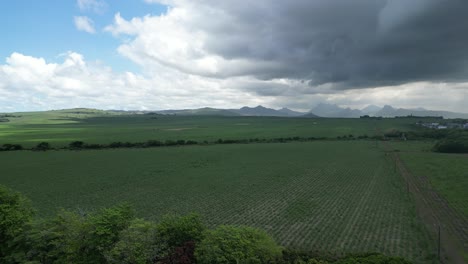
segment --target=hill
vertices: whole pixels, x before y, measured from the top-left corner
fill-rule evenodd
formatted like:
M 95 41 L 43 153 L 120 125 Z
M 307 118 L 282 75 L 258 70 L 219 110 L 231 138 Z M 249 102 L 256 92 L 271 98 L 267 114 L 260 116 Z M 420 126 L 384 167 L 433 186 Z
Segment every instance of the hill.
M 362 114 L 360 110 L 348 108 L 342 108 L 335 104 L 331 104 L 321 103 L 318 105 L 309 112 L 314 114 L 320 117 L 346 118 L 357 118 Z
M 172 110 L 168 110 L 156 111 L 156 113 L 168 115 L 185 115 L 189 116 L 189 115 L 210 116 L 236 116 L 240 115 L 236 113 L 235 112 L 223 109 L 219 109 L 206 107 L 204 108 L 194 109 Z
M 399 108 L 395 108 L 389 105 L 385 105 L 382 109 L 374 114 L 376 116 L 388 117 L 403 116 L 410 116 L 408 115 L 417 116 L 442 116 L 445 118 L 468 118 L 468 114 L 464 113 L 458 113 L 447 111 L 441 111 L 429 110 L 422 108 L 411 109 Z

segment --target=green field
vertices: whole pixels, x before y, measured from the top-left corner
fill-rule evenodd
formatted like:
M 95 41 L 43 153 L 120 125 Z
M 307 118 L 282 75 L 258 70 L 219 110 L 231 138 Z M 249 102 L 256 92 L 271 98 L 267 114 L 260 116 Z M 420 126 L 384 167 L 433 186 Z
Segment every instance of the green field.
M 127 115 L 110 112 L 86 110 L 64 110 L 38 113 L 23 113 L 13 114 L 20 117 L 9 118 L 11 122 L 0 122 L 0 145 L 7 143 L 21 144 L 25 147 L 34 147 L 38 142 L 45 141 L 51 143 L 53 147 L 62 147 L 67 145 L 72 141 L 79 140 L 87 143 L 106 144 L 117 141 L 142 142 L 149 140 L 179 140 L 214 141 L 218 139 L 246 139 L 257 138 L 266 139 L 284 137 L 324 137 L 333 138 L 351 135 L 355 137 L 364 135 L 371 136 L 394 129 L 404 130 L 406 131 L 420 128 L 414 125 L 419 119 L 406 118 L 398 119 L 385 119 L 381 120 L 371 119 L 286 118 L 274 117 L 244 117 L 198 116 Z
M 400 142 L 391 142 L 392 147 L 401 158 L 409 172 L 406 177 L 408 177 L 411 184 L 418 187 L 412 191 L 419 203 L 419 209 L 428 229 L 436 236 L 438 231 L 435 227 L 439 226 L 442 233 L 443 242 L 451 243 L 445 247 L 451 251 L 458 251 L 458 253 L 452 252 L 451 255 L 455 254 L 464 256 L 465 262 L 468 262 L 468 191 L 468 156 L 465 154 L 449 154 L 432 152 L 431 149 L 435 142 Z
M 427 177 L 433 188 L 445 198 L 451 206 L 468 217 L 468 155 L 464 154 L 448 154 L 428 152 L 420 152 L 418 153 L 402 153 L 401 156 L 407 165 L 414 174 L 420 177 Z
M 450 205 L 468 218 L 468 155 L 464 154 L 449 154 L 432 152 L 431 149 L 435 142 L 428 141 L 401 141 L 390 143 L 393 149 L 400 153 L 400 156 L 414 176 L 423 178 L 428 180 L 432 188 L 436 190 Z
M 163 214 L 199 212 L 209 225 L 228 224 L 243 224 L 262 228 L 269 232 L 283 245 L 309 250 L 327 251 L 337 253 L 370 251 L 406 257 L 418 263 L 425 263 L 432 250 L 425 232 L 415 214 L 415 209 L 401 177 L 394 172 L 383 151 L 377 148 L 373 142 L 359 141 L 318 142 L 300 143 L 196 146 L 144 149 L 127 149 L 92 151 L 59 151 L 39 152 L 21 151 L 0 153 L 1 173 L 0 182 L 27 195 L 42 215 L 53 215 L 60 207 L 75 210 L 89 210 L 126 201 L 133 204 L 139 215 L 151 219 L 159 219 Z

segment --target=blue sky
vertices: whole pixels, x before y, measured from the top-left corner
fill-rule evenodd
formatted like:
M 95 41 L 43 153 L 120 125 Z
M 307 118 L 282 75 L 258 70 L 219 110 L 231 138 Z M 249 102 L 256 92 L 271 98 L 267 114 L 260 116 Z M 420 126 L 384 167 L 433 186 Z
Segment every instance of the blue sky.
M 327 103 L 354 108 L 363 108 L 370 104 L 409 108 L 423 107 L 428 109 L 468 112 L 468 15 L 468 1 L 411 0 L 358 0 L 354 1 L 306 0 L 285 1 L 269 0 L 5 0 L 0 3 L 0 112 L 28 111 L 84 107 L 103 109 L 176 109 L 205 107 L 232 108 L 261 105 L 274 108 L 286 107 L 307 112 L 319 103 Z
M 100 60 L 118 71 L 130 70 L 134 71 L 139 69 L 131 61 L 118 54 L 117 48 L 120 44 L 120 40 L 103 31 L 104 27 L 112 23 L 116 13 L 120 13 L 123 18 L 129 19 L 146 15 L 159 15 L 166 11 L 167 7 L 159 4 L 149 4 L 141 0 L 115 0 L 107 2 L 102 1 L 102 6 L 95 8 L 80 9 L 77 0 L 16 0 L 12 1 L 0 1 L 0 31 L 4 41 L 0 41 L 0 55 L 1 61 L 14 52 L 45 58 L 48 62 L 60 60 L 59 55 L 71 50 L 85 55 L 87 60 Z M 94 35 L 76 29 L 74 22 L 74 16 L 86 16 L 93 20 L 96 31 Z

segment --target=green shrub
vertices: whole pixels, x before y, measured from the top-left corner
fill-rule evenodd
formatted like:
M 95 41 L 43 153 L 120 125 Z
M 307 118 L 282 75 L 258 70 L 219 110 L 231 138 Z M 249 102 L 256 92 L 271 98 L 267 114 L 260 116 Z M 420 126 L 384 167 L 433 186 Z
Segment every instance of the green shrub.
M 214 230 L 207 232 L 206 236 L 197 246 L 195 250 L 195 255 L 198 263 L 205 264 L 213 264 L 217 263 L 221 264 L 242 263 L 270 263 L 277 260 L 281 257 L 282 248 L 276 244 L 274 240 L 267 234 L 263 231 L 250 227 L 224 226 L 220 226 Z
M 158 235 L 166 244 L 168 248 L 172 248 L 176 247 L 181 246 L 186 242 L 190 241 L 197 242 L 201 241 L 206 228 L 203 224 L 199 215 L 197 214 L 190 214 L 185 216 L 180 216 L 168 215 L 164 216 L 161 222 L 157 224 L 157 229 Z
M 20 194 L 0 185 L 0 263 L 14 263 L 23 257 L 24 247 L 25 245 L 24 234 L 28 227 L 32 219 L 34 212 L 31 207 L 29 200 Z
M 449 140 L 444 140 L 437 142 L 435 146 L 433 147 L 433 151 L 437 152 L 446 153 L 468 153 L 468 140 L 455 140 L 447 139 Z
M 47 142 L 41 142 L 37 144 L 35 148 L 32 149 L 38 151 L 43 151 L 50 150 L 51 148 L 50 144 Z
M 79 251 L 84 248 L 87 240 L 89 236 L 85 227 L 86 221 L 85 217 L 74 212 L 66 211 L 60 211 L 55 218 L 36 222 L 33 228 L 28 235 L 28 243 L 31 245 L 27 255 L 29 260 L 33 261 L 37 261 L 44 264 L 51 263 L 80 263 L 82 258 Z
M 114 246 L 114 247 L 105 254 L 106 259 L 108 263 L 135 264 L 140 264 L 153 263 L 155 259 L 162 255 L 164 248 L 157 236 L 156 227 L 155 223 L 139 219 L 134 219 L 126 229 L 122 231 L 119 236 L 119 241 Z

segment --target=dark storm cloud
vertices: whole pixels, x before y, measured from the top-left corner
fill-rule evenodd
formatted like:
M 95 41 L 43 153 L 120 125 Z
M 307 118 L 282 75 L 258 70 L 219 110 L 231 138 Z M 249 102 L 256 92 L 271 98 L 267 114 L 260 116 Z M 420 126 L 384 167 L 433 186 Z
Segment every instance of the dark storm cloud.
M 258 69 L 254 74 L 258 79 L 286 78 L 306 81 L 312 86 L 328 83 L 338 83 L 335 87 L 339 89 L 393 85 L 416 81 L 455 82 L 468 80 L 468 1 L 462 0 L 332 0 L 258 1 L 242 4 L 237 1 L 207 1 L 196 3 L 218 14 L 216 21 L 210 20 L 210 16 L 199 20 L 197 26 L 208 35 L 204 48 L 213 53 L 227 59 L 241 59 L 274 63 L 279 66 L 265 70 Z

